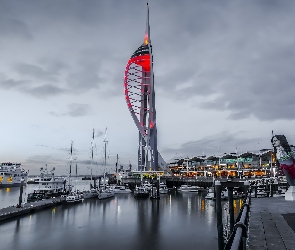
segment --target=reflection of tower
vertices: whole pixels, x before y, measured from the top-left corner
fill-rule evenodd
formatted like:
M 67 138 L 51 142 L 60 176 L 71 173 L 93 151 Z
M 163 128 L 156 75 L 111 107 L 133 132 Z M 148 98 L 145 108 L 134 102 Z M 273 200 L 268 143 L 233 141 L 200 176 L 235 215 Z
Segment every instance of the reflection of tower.
M 124 84 L 125 96 L 128 108 L 135 123 L 139 131 L 138 165 L 138 170 L 143 169 L 147 170 L 151 167 L 151 170 L 158 170 L 159 165 L 164 165 L 164 161 L 158 152 L 157 145 L 157 135 L 156 118 L 155 99 L 153 65 L 152 47 L 150 37 L 149 14 L 149 7 L 147 3 L 147 15 L 146 30 L 143 44 L 133 53 L 126 66 L 124 77 Z

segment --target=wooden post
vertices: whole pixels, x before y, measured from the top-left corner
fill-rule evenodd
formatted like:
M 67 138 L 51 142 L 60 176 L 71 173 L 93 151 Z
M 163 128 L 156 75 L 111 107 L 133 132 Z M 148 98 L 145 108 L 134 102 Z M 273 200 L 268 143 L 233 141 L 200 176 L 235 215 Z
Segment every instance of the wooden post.
M 246 196 L 247 193 L 250 185 L 249 181 L 244 181 L 244 195 Z
M 19 207 L 21 207 L 22 203 L 22 199 L 23 189 L 23 185 L 24 179 L 22 178 L 21 180 L 20 189 L 19 204 L 18 203 Z
M 234 226 L 234 213 L 233 198 L 233 187 L 229 187 L 227 188 L 228 190 L 228 195 L 229 203 L 229 207 L 230 223 L 230 232 L 231 234 Z
M 220 181 L 215 181 L 215 185 L 216 201 L 217 219 L 218 240 L 218 248 L 219 250 L 223 250 L 224 246 L 223 230 L 222 215 L 221 198 L 221 185 Z

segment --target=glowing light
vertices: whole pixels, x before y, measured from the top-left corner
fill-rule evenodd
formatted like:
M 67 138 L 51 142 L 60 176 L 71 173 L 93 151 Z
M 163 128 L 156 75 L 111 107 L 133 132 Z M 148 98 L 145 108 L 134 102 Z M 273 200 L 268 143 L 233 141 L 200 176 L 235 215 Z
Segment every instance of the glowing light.
M 148 35 L 146 33 L 144 39 L 144 44 L 147 45 L 148 43 Z

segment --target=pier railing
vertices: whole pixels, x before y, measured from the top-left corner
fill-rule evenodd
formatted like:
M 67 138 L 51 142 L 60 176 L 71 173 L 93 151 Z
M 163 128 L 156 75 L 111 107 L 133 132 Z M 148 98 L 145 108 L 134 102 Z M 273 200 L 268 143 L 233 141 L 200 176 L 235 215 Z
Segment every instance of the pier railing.
M 251 198 L 251 187 L 250 187 L 247 192 L 243 201 L 243 204 L 239 214 L 237 218 L 232 232 L 224 248 L 224 250 L 246 250 L 247 235 L 249 223 L 249 217 Z

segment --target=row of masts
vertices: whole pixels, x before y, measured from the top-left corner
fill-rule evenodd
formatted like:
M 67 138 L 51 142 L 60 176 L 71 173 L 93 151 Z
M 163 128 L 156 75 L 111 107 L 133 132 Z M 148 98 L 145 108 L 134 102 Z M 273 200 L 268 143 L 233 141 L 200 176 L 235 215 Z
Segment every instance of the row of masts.
M 91 148 L 91 152 L 90 159 L 91 157 L 90 164 L 90 174 L 91 182 L 93 179 L 92 168 L 94 156 L 95 140 L 94 141 L 95 136 L 95 132 L 94 128 L 92 133 Z M 70 160 L 69 179 L 69 184 L 71 187 L 72 168 L 72 164 L 74 160 L 76 164 L 76 176 L 78 176 L 78 170 L 77 163 L 76 159 L 73 159 L 73 141 L 71 142 L 70 153 Z M 105 131 L 104 144 L 104 181 L 105 179 L 106 170 L 107 160 L 107 144 L 108 142 L 106 137 L 107 133 L 107 127 Z M 118 159 L 118 154 L 117 157 L 116 169 L 117 171 Z

